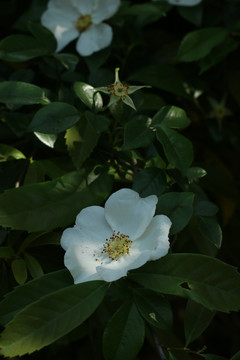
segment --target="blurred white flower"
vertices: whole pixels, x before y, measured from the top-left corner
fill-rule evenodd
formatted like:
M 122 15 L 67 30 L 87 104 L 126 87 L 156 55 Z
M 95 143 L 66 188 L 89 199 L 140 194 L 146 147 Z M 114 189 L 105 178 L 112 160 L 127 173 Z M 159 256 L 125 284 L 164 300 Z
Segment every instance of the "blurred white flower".
M 173 5 L 180 6 L 195 6 L 202 2 L 202 0 L 166 0 L 168 3 Z M 151 0 L 154 1 L 159 1 L 157 0 Z
M 92 206 L 84 209 L 77 215 L 75 227 L 66 229 L 63 233 L 61 240 L 61 245 L 66 251 L 64 259 L 65 266 L 69 269 L 74 279 L 75 284 L 93 280 L 103 280 L 109 282 L 114 281 L 126 275 L 129 270 L 137 268 L 141 266 L 150 260 L 156 260 L 167 254 L 169 247 L 168 235 L 171 224 L 170 219 L 164 215 L 158 215 L 154 216 L 157 202 L 157 196 L 153 195 L 141 199 L 137 192 L 129 189 L 121 189 L 111 195 L 105 204 L 105 208 L 98 206 Z
M 97 51 L 109 46 L 112 40 L 112 29 L 108 24 L 102 23 L 102 21 L 111 18 L 116 12 L 120 4 L 120 0 L 50 0 L 46 11 L 42 14 L 41 23 L 55 35 L 57 42 L 57 52 L 62 50 L 68 43 L 77 38 L 76 49 L 81 56 L 88 56 Z

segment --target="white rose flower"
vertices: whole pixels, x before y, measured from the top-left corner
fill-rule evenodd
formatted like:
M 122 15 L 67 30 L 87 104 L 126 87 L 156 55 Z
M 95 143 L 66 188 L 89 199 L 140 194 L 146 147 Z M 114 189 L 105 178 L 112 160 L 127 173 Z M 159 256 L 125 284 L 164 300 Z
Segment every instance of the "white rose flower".
M 84 209 L 77 215 L 75 227 L 64 230 L 61 239 L 61 245 L 66 252 L 64 259 L 65 266 L 69 269 L 74 279 L 75 284 L 93 280 L 103 280 L 109 282 L 114 281 L 126 275 L 129 270 L 137 268 L 141 266 L 150 260 L 156 260 L 166 255 L 169 249 L 169 243 L 168 236 L 171 223 L 170 219 L 164 215 L 158 215 L 154 216 L 157 202 L 157 196 L 153 195 L 141 199 L 138 193 L 130 189 L 121 189 L 111 195 L 105 204 L 105 208 L 98 206 L 91 206 Z
M 42 14 L 41 23 L 47 28 L 52 31 L 56 38 L 58 46 L 56 52 L 60 51 L 69 43 L 78 37 L 76 49 L 81 56 L 88 56 L 97 51 L 109 46 L 112 40 L 112 29 L 108 24 L 102 23 L 102 21 L 111 18 L 116 12 L 120 4 L 120 0 L 50 0 L 46 11 Z
M 170 4 L 180 6 L 195 6 L 202 2 L 202 0 L 165 0 Z M 151 0 L 154 1 L 159 1 L 157 0 Z

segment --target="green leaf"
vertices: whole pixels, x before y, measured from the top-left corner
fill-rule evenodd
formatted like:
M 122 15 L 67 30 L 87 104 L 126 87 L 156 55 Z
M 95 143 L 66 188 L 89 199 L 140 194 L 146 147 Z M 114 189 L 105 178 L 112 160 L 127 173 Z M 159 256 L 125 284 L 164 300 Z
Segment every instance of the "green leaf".
M 141 27 L 145 25 L 156 21 L 163 16 L 166 16 L 166 12 L 171 8 L 171 5 L 170 5 L 165 2 L 163 2 L 159 5 L 155 3 L 151 3 L 135 4 L 131 6 L 128 5 L 121 7 L 120 11 L 120 15 L 124 16 L 125 17 L 129 15 L 134 17 L 133 19 L 134 23 Z
M 203 10 L 203 9 L 200 3 L 198 6 L 189 7 L 187 6 L 179 6 L 178 9 L 179 14 L 185 19 L 190 22 L 196 26 L 200 26 L 202 22 Z
M 162 214 L 168 216 L 172 222 L 172 226 L 170 231 L 172 235 L 173 234 L 180 232 L 188 223 L 193 213 L 193 206 L 194 194 L 189 192 L 184 192 L 180 193 L 176 192 L 167 193 L 159 196 L 156 210 L 156 214 Z
M 228 38 L 216 47 L 204 58 L 200 60 L 200 74 L 204 73 L 206 71 L 217 64 L 226 59 L 228 54 L 230 54 L 230 53 L 238 48 L 238 45 L 236 41 L 231 38 Z
M 120 13 L 124 15 L 136 15 L 134 16 L 143 15 L 156 15 L 161 16 L 165 15 L 165 11 L 163 11 L 161 7 L 156 6 L 155 4 L 149 3 L 145 3 L 143 4 L 138 4 L 130 6 L 127 6 L 122 9 Z M 166 8 L 168 8 L 167 5 Z
M 193 147 L 191 142 L 186 138 L 182 135 L 164 125 L 160 125 L 162 126 L 157 129 L 157 138 L 162 145 L 166 156 L 170 164 L 177 168 L 185 175 L 192 163 L 193 159 Z
M 63 232 L 44 232 L 32 233 L 27 236 L 21 244 L 19 248 L 19 253 L 23 252 L 23 250 L 28 249 L 34 247 L 36 247 L 48 245 L 60 245 L 60 240 L 62 233 Z
M 44 274 L 43 271 L 42 267 L 36 258 L 29 254 L 25 253 L 24 254 L 24 259 L 27 267 L 30 273 L 33 278 L 37 278 L 43 275 Z
M 225 312 L 240 310 L 240 276 L 237 269 L 217 259 L 208 256 L 197 254 L 187 254 L 181 253 L 179 254 L 170 254 L 157 261 L 153 261 L 148 263 L 139 269 L 131 271 L 129 275 L 133 280 L 147 288 L 161 293 L 175 295 L 188 298 L 202 305 L 211 310 L 215 310 Z
M 26 172 L 24 179 L 24 185 L 35 183 L 44 182 L 45 180 L 45 174 L 43 166 L 37 161 L 31 161 Z
M 80 169 L 83 163 L 90 155 L 96 146 L 97 145 L 100 134 L 96 132 L 89 121 L 84 117 L 82 117 L 81 122 L 78 124 L 67 130 L 65 135 L 66 143 L 69 153 L 76 168 Z
M 85 321 L 97 308 L 103 299 L 108 286 L 105 282 L 99 281 L 91 281 L 61 289 L 53 293 L 42 298 L 24 309 L 8 324 L 7 324 L 0 340 L 1 351 L 4 356 L 9 357 L 19 356 L 39 350 L 45 346 L 50 344 L 71 331 Z
M 12 257 L 14 254 L 13 248 L 9 246 L 0 246 L 0 258 L 4 258 L 2 259 L 6 258 L 8 259 L 12 258 Z
M 150 93 L 142 93 L 141 96 L 140 101 L 137 105 L 139 111 L 141 112 L 150 111 L 148 110 L 154 111 L 158 111 L 162 106 L 166 105 L 165 100 L 164 102 L 163 98 L 156 94 Z
M 240 351 L 239 351 L 229 360 L 240 360 Z
M 36 131 L 41 133 L 50 134 L 57 134 L 64 131 L 72 126 L 79 121 L 80 117 L 79 111 L 73 106 L 69 104 L 60 102 L 52 102 L 52 103 L 42 108 L 36 112 L 31 123 L 29 124 L 28 131 Z
M 62 53 L 58 54 L 54 54 L 54 57 L 68 70 L 74 71 L 76 67 L 79 62 L 79 58 L 75 55 L 70 53 Z
M 186 307 L 184 317 L 184 331 L 185 335 L 186 343 L 185 347 L 188 347 L 189 344 L 195 340 L 206 330 L 213 318 L 215 314 L 215 312 L 208 309 L 197 303 L 193 301 L 189 300 Z
M 154 326 L 163 330 L 170 330 L 172 326 L 173 322 L 173 315 L 171 307 L 169 303 L 163 296 L 149 290 L 145 289 L 137 289 L 134 296 L 135 302 L 140 312 L 144 319 Z
M 15 189 L 11 189 L 6 191 L 0 195 L 0 224 L 14 229 L 25 230 L 32 232 L 41 231 L 48 231 L 58 227 L 64 227 L 74 222 L 76 216 L 82 208 L 93 205 L 101 204 L 110 194 L 112 185 L 112 176 L 105 173 L 97 175 L 93 173 L 87 174 L 85 168 L 78 172 L 71 172 L 53 181 L 36 184 L 25 185 Z
M 51 53 L 55 51 L 57 47 L 57 42 L 55 37 L 51 31 L 45 27 L 38 23 L 31 23 L 27 25 L 29 29 L 33 35 L 39 42 L 44 47 L 48 50 L 49 53 Z
M 14 277 L 18 284 L 24 284 L 27 279 L 27 270 L 25 261 L 22 259 L 15 259 L 11 262 L 11 266 Z
M 6 262 L 0 259 L 0 294 L 1 298 L 6 294 L 9 289 L 9 278 L 8 280 L 9 274 L 9 270 L 7 266 Z
M 221 248 L 222 238 L 222 231 L 220 226 L 215 218 L 206 217 L 202 216 L 197 216 L 193 218 L 199 231 L 201 236 L 208 241 L 214 244 L 217 248 Z
M 85 57 L 83 57 L 83 59 L 86 63 L 90 71 L 90 73 L 94 73 L 94 71 L 96 75 L 96 72 L 97 74 L 99 67 L 101 72 L 101 66 L 105 64 L 111 53 L 111 49 L 108 47 L 98 51 L 98 56 L 95 56 L 95 54 Z M 112 72 L 111 73 L 112 75 Z
M 124 129 L 124 143 L 122 149 L 125 150 L 130 150 L 142 147 L 145 147 L 149 145 L 153 142 L 154 136 L 154 132 L 149 128 L 151 124 L 151 119 L 146 116 L 142 115 L 141 115 L 134 118 L 128 122 L 127 123 Z
M 73 162 L 76 168 L 81 168 L 83 163 L 90 155 L 96 146 L 98 142 L 99 137 L 101 133 L 107 130 L 110 124 L 110 119 L 104 116 L 93 113 L 89 111 L 85 111 L 85 117 L 81 117 L 81 122 L 78 124 L 67 130 L 65 135 L 66 143 L 67 147 Z
M 55 143 L 57 139 L 57 134 L 44 134 L 40 132 L 34 132 L 34 134 L 38 139 L 39 140 L 45 145 L 51 148 L 54 148 Z M 49 126 L 48 124 L 47 126 Z
M 72 285 L 73 281 L 72 277 L 67 269 L 64 269 L 44 275 L 40 278 L 35 279 L 28 282 L 23 285 L 17 287 L 12 291 L 6 295 L 4 299 L 0 303 L 0 323 L 3 325 L 10 321 L 16 314 L 18 312 L 28 305 L 38 300 L 42 297 L 58 290 L 67 286 Z
M 197 201 L 194 206 L 194 213 L 199 216 L 212 216 L 216 215 L 216 214 L 219 210 L 217 206 L 213 203 L 205 200 L 200 200 L 202 201 Z
M 3 118 L 6 122 L 8 126 L 14 134 L 18 137 L 22 137 L 24 134 L 30 121 L 29 115 L 18 112 L 11 112 L 3 111 L 2 114 Z M 0 84 L 0 89 L 1 87 L 1 82 Z M 8 100 L 6 99 L 5 99 L 6 101 Z M 0 92 L 1 94 L 1 89 Z
M 207 28 L 196 30 L 187 34 L 181 42 L 177 56 L 177 61 L 190 62 L 195 61 L 203 58 L 210 53 L 212 49 L 221 43 L 226 39 L 229 34 L 229 30 L 224 28 L 217 27 L 215 28 Z
M 45 96 L 44 91 L 40 88 L 38 86 L 23 82 L 9 81 L 0 82 L 0 102 L 7 104 L 23 105 L 40 104 L 45 104 L 50 102 Z
M 42 182 L 44 181 L 46 176 L 51 179 L 53 180 L 64 175 L 68 172 L 73 170 L 74 169 L 73 165 L 69 161 L 69 157 L 59 157 L 55 158 L 39 160 L 32 160 L 29 165 L 24 179 L 24 185 L 38 182 Z
M 95 88 L 90 85 L 83 82 L 75 82 L 74 85 L 74 90 L 76 94 L 86 106 L 93 110 L 99 111 L 103 107 L 103 103 L 102 98 L 100 94 Z
M 206 176 L 207 173 L 206 170 L 203 169 L 199 167 L 192 167 L 190 168 L 189 168 L 187 172 L 187 176 L 189 180 L 193 180 Z
M 181 129 L 185 128 L 189 126 L 191 122 L 186 113 L 184 110 L 178 107 L 174 106 L 164 106 L 155 114 L 152 120 L 152 126 L 155 128 L 159 128 L 159 125 L 161 128 L 161 125 L 165 125 L 170 128 Z
M 15 148 L 11 146 L 3 144 L 0 144 L 0 162 L 5 161 L 7 161 L 15 159 L 24 159 L 26 158 L 24 154 L 22 152 Z
M 107 131 L 110 125 L 110 121 L 111 122 L 109 118 L 105 116 L 93 113 L 94 112 L 86 111 L 85 114 L 85 116 L 89 123 L 97 134 L 101 134 L 102 132 Z
M 40 56 L 47 55 L 49 51 L 43 44 L 32 36 L 24 35 L 10 35 L 2 40 L 0 43 L 0 59 L 7 61 L 14 62 L 24 62 L 35 58 Z
M 163 170 L 154 167 L 150 167 L 144 169 L 137 174 L 134 179 L 132 188 L 140 194 L 140 196 L 145 197 L 151 195 L 156 195 L 158 196 L 162 194 L 166 188 L 167 184 L 166 176 Z
M 144 340 L 144 323 L 135 305 L 136 304 L 126 303 L 120 307 L 110 320 L 105 329 L 103 336 L 103 348 L 104 358 L 107 360 L 132 360 L 136 356 L 142 345 Z
M 218 355 L 212 354 L 201 354 L 202 357 L 206 360 L 229 360 L 224 357 Z
M 155 64 L 153 65 L 145 66 L 135 72 L 129 77 L 128 81 L 133 81 L 131 80 L 137 81 L 140 83 L 144 83 L 148 85 L 151 85 L 159 89 L 167 91 L 171 93 L 179 95 L 184 97 L 188 97 L 183 85 L 184 81 L 183 74 L 175 67 L 171 65 L 167 64 Z

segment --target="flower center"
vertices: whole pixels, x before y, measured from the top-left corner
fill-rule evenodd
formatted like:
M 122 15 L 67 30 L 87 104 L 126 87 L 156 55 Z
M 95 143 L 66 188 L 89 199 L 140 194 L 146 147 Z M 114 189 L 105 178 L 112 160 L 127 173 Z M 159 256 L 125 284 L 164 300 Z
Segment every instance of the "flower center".
M 226 110 L 224 106 L 220 104 L 219 105 L 215 110 L 215 114 L 216 118 L 221 120 L 222 119 L 223 119 L 226 114 Z
M 109 85 L 108 87 L 109 93 L 113 95 L 123 99 L 128 95 L 129 86 L 125 84 L 121 83 L 121 82 L 119 79 L 119 74 L 118 74 L 120 69 L 118 68 L 116 68 L 115 71 L 115 81 L 114 83 Z
M 128 94 L 128 92 L 129 86 L 120 82 L 116 82 L 113 84 L 109 85 L 109 92 L 114 95 L 121 98 L 125 98 Z
M 103 247 L 102 253 L 104 253 L 108 255 L 112 260 L 118 260 L 121 256 L 125 254 L 129 254 L 129 252 L 131 245 L 131 241 L 128 235 L 123 234 L 119 232 L 115 233 L 117 232 L 114 231 L 112 236 L 108 239 L 106 239 L 106 241 Z
M 76 25 L 75 23 L 77 29 L 82 32 L 89 28 L 92 23 L 92 19 L 90 15 L 88 14 L 80 16 L 78 20 L 76 21 Z

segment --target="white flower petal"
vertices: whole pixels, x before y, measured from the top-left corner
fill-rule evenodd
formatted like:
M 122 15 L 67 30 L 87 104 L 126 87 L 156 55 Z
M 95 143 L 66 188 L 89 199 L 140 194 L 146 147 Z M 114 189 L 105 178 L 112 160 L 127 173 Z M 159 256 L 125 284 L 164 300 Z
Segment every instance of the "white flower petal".
M 122 277 L 126 276 L 128 271 L 139 267 L 143 265 L 148 261 L 150 256 L 150 252 L 149 251 L 145 251 L 141 253 L 137 252 L 135 254 L 131 254 L 125 255 L 121 257 L 116 261 L 116 260 L 110 262 L 110 263 L 98 266 L 97 266 L 96 270 L 102 280 L 109 282 L 111 282 L 117 280 Z
M 81 33 L 79 40 L 77 42 L 76 48 L 79 54 L 83 56 L 88 56 L 110 45 L 110 44 L 112 40 L 112 29 L 109 25 L 105 24 L 94 25 L 93 23 L 88 29 Z
M 83 237 L 85 237 L 88 242 L 103 244 L 107 238 L 111 236 L 113 232 L 105 218 L 104 208 L 97 206 L 91 206 L 82 210 L 78 215 L 76 219 L 76 225 Z
M 60 243 L 63 249 L 66 250 L 72 245 L 75 244 L 80 244 L 82 243 L 82 239 L 80 238 L 79 229 L 75 226 L 72 228 L 68 228 L 64 230 L 61 238 Z
M 64 261 L 65 266 L 69 269 L 74 279 L 74 283 L 77 284 L 83 282 L 94 280 L 100 280 L 100 276 L 96 271 L 96 263 L 95 259 L 93 255 L 95 250 L 91 247 L 74 244 L 69 247 L 65 254 Z
M 104 280 L 108 282 L 114 281 L 122 277 L 126 276 L 128 271 L 140 267 L 150 260 L 155 260 L 163 256 L 168 252 L 169 246 L 168 236 L 171 223 L 170 219 L 163 215 L 158 215 L 153 217 L 157 201 L 157 197 L 153 195 L 146 198 L 140 198 L 139 194 L 130 189 L 121 189 L 110 196 L 105 205 L 105 209 L 99 206 L 94 206 L 88 207 L 82 210 L 77 217 L 75 227 L 67 229 L 62 233 L 61 244 L 66 251 L 64 259 L 65 266 L 69 269 L 74 279 L 75 284 L 87 281 L 96 280 Z M 119 231 L 124 234 L 130 236 L 130 240 L 136 240 L 131 243 L 127 242 L 128 249 L 126 254 L 126 249 L 121 241 L 125 241 L 127 238 L 120 234 L 115 236 L 114 230 Z M 115 247 L 117 244 L 123 247 Z
M 105 240 L 111 236 L 113 232 L 106 220 L 104 214 L 104 208 L 97 206 L 92 206 L 84 209 L 79 213 L 76 219 L 76 225 L 72 228 L 67 228 L 63 233 L 61 239 L 61 245 L 65 250 L 74 244 L 78 244 L 82 245 L 85 244 L 93 246 L 96 249 L 102 248 Z
M 199 4 L 203 0 L 167 0 L 168 3 L 173 5 L 182 6 L 195 6 Z
M 48 10 L 52 10 L 59 15 L 62 14 L 62 17 L 66 20 L 70 20 L 70 21 L 74 19 L 76 20 L 79 16 L 79 15 L 76 10 L 78 10 L 77 9 L 73 2 L 68 0 L 50 0 L 48 3 Z
M 92 19 L 94 24 L 98 24 L 102 22 L 104 20 L 108 19 L 114 15 L 117 11 L 120 5 L 120 0 L 98 0 L 96 3 L 96 8 L 93 10 L 92 15 Z
M 132 241 L 136 239 L 141 236 L 146 229 L 150 223 L 154 215 L 156 207 L 156 204 L 158 200 L 156 196 L 152 195 L 145 198 L 140 198 L 138 193 L 130 189 L 121 189 L 110 196 L 105 205 L 105 217 L 107 221 L 113 230 L 119 231 L 124 234 L 129 236 Z
M 80 14 L 83 15 L 87 15 L 85 14 L 91 15 L 94 10 L 95 10 L 97 5 L 96 6 L 97 0 L 72 0 L 72 2 L 77 9 Z M 69 1 L 71 0 L 67 0 Z
M 53 9 L 49 9 L 44 13 L 43 14 L 41 18 L 41 23 L 53 33 L 56 39 L 58 44 L 56 52 L 57 51 L 61 51 L 66 45 L 79 36 L 79 32 L 78 31 L 75 27 L 74 25 L 74 21 L 69 21 L 69 19 L 65 19 L 64 17 L 64 13 L 57 12 Z M 76 21 L 76 17 L 75 15 L 75 19 Z
M 142 235 L 142 236 L 132 243 L 132 250 L 137 250 L 135 251 L 143 252 L 147 250 L 151 250 L 151 254 L 149 260 L 156 260 L 164 256 L 168 253 L 169 247 L 169 241 L 168 236 L 171 225 L 171 221 L 167 216 L 163 215 L 156 215 L 146 230 Z

